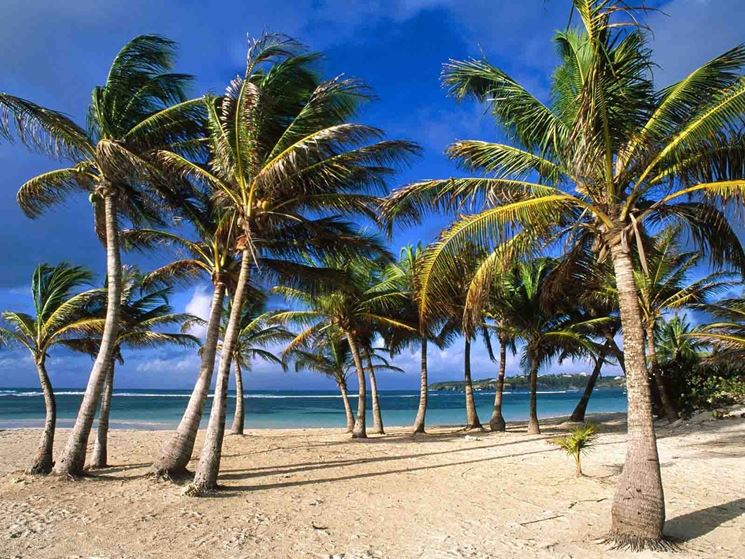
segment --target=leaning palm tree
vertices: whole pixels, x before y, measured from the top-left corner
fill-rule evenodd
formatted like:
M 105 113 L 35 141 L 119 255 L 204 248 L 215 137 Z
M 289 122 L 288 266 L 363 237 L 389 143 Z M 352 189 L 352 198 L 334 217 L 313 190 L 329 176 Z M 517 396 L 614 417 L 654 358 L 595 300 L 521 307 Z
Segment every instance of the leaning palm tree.
M 81 336 L 89 336 L 96 328 L 101 318 L 95 311 L 96 299 L 102 299 L 103 293 L 99 290 L 78 291 L 82 286 L 90 282 L 92 277 L 88 270 L 63 263 L 53 267 L 46 264 L 39 265 L 34 271 L 31 288 L 33 299 L 34 315 L 9 311 L 3 312 L 2 317 L 9 327 L 0 329 L 0 345 L 17 344 L 29 349 L 38 374 L 44 399 L 46 412 L 45 424 L 39 446 L 28 471 L 34 474 L 47 474 L 53 470 L 53 449 L 56 421 L 56 404 L 54 392 L 46 368 L 46 360 L 51 349 L 56 345 L 69 346 L 70 341 Z
M 292 40 L 277 35 L 268 35 L 250 42 L 245 73 L 232 81 L 221 98 L 207 100 L 209 161 L 207 166 L 197 164 L 173 152 L 161 152 L 159 160 L 175 173 L 206 186 L 219 201 L 235 213 L 240 232 L 237 247 L 241 254 L 240 268 L 232 296 L 232 309 L 223 343 L 212 408 L 204 445 L 194 480 L 186 493 L 199 495 L 216 488 L 225 424 L 227 388 L 233 351 L 250 273 L 264 274 L 265 267 L 258 264 L 269 260 L 268 253 L 300 256 L 305 251 L 317 251 L 332 244 L 338 249 L 353 239 L 346 237 L 323 237 L 307 222 L 316 215 L 363 214 L 375 219 L 379 199 L 367 193 L 372 189 L 382 190 L 394 164 L 404 162 L 417 148 L 409 142 L 381 140 L 381 130 L 349 122 L 361 102 L 369 96 L 356 80 L 337 79 L 319 83 L 311 65 L 319 56 L 306 53 Z M 294 240 L 287 237 L 288 227 L 296 232 Z
M 190 222 L 196 231 L 197 239 L 193 240 L 179 235 L 171 231 L 142 228 L 123 232 L 124 247 L 145 250 L 159 246 L 172 249 L 178 257 L 164 266 L 148 274 L 144 281 L 148 284 L 171 284 L 176 281 L 195 280 L 201 277 L 208 277 L 212 285 L 212 295 L 204 342 L 200 351 L 200 366 L 199 373 L 185 410 L 174 435 L 164 443 L 153 466 L 155 474 L 162 477 L 178 477 L 185 474 L 187 464 L 191 458 L 200 422 L 212 379 L 220 332 L 220 322 L 227 290 L 234 288 L 237 277 L 238 262 L 234 255 L 238 234 L 238 227 L 233 213 L 220 210 L 206 199 L 189 214 Z
M 272 312 L 265 312 L 263 296 L 245 305 L 240 321 L 237 339 L 233 350 L 232 359 L 235 371 L 235 387 L 236 403 L 231 433 L 237 435 L 243 435 L 245 422 L 243 380 L 243 371 L 249 371 L 253 360 L 258 358 L 277 365 L 286 371 L 286 364 L 282 359 L 270 351 L 267 346 L 289 341 L 295 337 L 291 332 L 272 322 Z M 221 336 L 224 337 L 231 308 L 228 306 L 224 315 L 221 327 Z
M 105 330 L 76 421 L 55 471 L 62 475 L 75 475 L 83 472 L 88 438 L 108 367 L 113 357 L 121 295 L 119 223 L 123 216 L 135 222 L 162 220 L 164 207 L 185 204 L 179 185 L 152 163 L 150 155 L 156 149 L 168 146 L 183 153 L 199 152 L 198 145 L 189 141 L 201 127 L 202 103 L 197 100 L 187 100 L 184 92 L 190 76 L 171 72 L 175 45 L 169 40 L 153 35 L 143 35 L 134 38 L 120 50 L 113 62 L 104 85 L 94 89 L 88 113 L 88 131 L 84 130 L 63 114 L 6 93 L 0 93 L 0 138 L 18 137 L 26 145 L 69 161 L 69 166 L 36 176 L 22 185 L 18 193 L 18 202 L 27 215 L 35 218 L 47 207 L 59 202 L 72 190 L 88 191 L 93 204 L 97 231 L 104 242 L 107 254 L 108 300 Z
M 635 271 L 636 286 L 639 293 L 639 301 L 647 343 L 647 357 L 649 361 L 651 374 L 658 390 L 664 414 L 669 422 L 675 421 L 679 416 L 677 405 L 670 394 L 657 361 L 655 346 L 655 332 L 664 312 L 702 303 L 714 294 L 732 285 L 731 279 L 735 276 L 726 272 L 716 272 L 705 276 L 689 283 L 688 280 L 694 268 L 702 259 L 697 251 L 682 252 L 678 239 L 680 231 L 678 227 L 670 227 L 659 233 L 650 250 L 645 252 L 644 267 L 638 267 Z
M 679 82 L 655 92 L 651 74 L 652 60 L 643 32 L 637 27 L 634 13 L 621 0 L 573 0 L 573 9 L 578 15 L 579 29 L 569 29 L 556 35 L 561 62 L 553 75 L 551 104 L 544 104 L 503 71 L 483 60 L 451 61 L 444 68 L 444 83 L 457 98 L 472 96 L 487 104 L 491 113 L 508 134 L 508 144 L 463 140 L 452 145 L 447 152 L 479 175 L 471 177 L 422 181 L 393 193 L 386 208 L 389 218 L 415 219 L 427 208 L 465 209 L 465 215 L 444 232 L 421 272 L 421 296 L 423 313 L 436 303 L 438 286 L 455 276 L 454 255 L 473 242 L 488 250 L 501 246 L 475 276 L 477 283 L 490 285 L 490 275 L 505 259 L 544 248 L 547 241 L 562 240 L 572 244 L 589 239 L 600 259 L 611 258 L 617 285 L 627 377 L 629 446 L 613 505 L 609 543 L 636 548 L 664 547 L 663 529 L 665 509 L 644 353 L 644 331 L 634 278 L 632 253 L 647 228 L 662 222 L 678 222 L 716 265 L 728 260 L 743 268 L 745 254 L 722 206 L 745 196 L 745 148 L 740 127 L 745 109 L 745 46 L 738 46 L 698 68 Z
M 109 365 L 102 392 L 96 436 L 89 467 L 94 468 L 103 468 L 108 466 L 108 432 L 116 362 L 124 364 L 123 349 L 155 348 L 167 345 L 178 345 L 184 347 L 192 347 L 199 344 L 199 340 L 193 336 L 185 333 L 163 331 L 169 327 L 180 326 L 193 323 L 198 319 L 192 315 L 184 313 L 174 313 L 168 302 L 172 287 L 154 287 L 150 284 L 143 284 L 144 277 L 134 268 L 126 267 L 122 271 L 122 299 L 120 309 L 120 325 L 115 343 L 114 358 Z M 78 349 L 95 355 L 100 344 L 100 338 L 89 336 L 74 342 Z

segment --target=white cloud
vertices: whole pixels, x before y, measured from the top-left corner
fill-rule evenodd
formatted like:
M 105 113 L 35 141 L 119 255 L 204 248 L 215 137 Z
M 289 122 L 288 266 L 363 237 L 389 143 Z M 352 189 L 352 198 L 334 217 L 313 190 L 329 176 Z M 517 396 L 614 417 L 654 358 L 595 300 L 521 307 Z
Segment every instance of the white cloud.
M 184 308 L 184 312 L 194 315 L 204 320 L 208 320 L 211 308 L 212 294 L 205 285 L 200 285 L 195 288 L 191 298 Z M 206 338 L 206 325 L 194 325 L 188 332 L 202 339 Z
M 136 366 L 135 371 L 139 373 L 191 373 L 199 370 L 200 361 L 196 352 L 185 356 L 170 359 L 150 358 L 140 363 Z

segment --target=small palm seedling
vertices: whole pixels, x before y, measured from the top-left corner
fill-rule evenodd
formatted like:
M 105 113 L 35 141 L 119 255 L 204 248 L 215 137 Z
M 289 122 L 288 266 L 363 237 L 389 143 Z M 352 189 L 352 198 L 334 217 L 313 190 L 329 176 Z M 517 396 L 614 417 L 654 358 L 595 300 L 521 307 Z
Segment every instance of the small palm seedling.
M 576 466 L 576 476 L 583 476 L 581 464 L 581 455 L 586 452 L 593 444 L 597 436 L 597 427 L 593 424 L 587 423 L 576 428 L 570 433 L 562 437 L 557 437 L 548 441 L 552 444 L 555 444 L 562 448 L 567 454 L 574 457 Z

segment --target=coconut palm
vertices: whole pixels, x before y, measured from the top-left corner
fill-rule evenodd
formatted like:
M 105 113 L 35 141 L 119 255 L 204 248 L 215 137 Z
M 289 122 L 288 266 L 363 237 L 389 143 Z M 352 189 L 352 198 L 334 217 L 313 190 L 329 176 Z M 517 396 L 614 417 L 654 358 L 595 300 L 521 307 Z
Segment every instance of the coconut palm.
M 63 114 L 6 93 L 0 93 L 0 138 L 18 137 L 24 144 L 68 161 L 70 166 L 36 176 L 22 185 L 18 193 L 18 203 L 27 215 L 35 217 L 48 207 L 61 201 L 71 191 L 82 190 L 90 193 L 98 232 L 104 242 L 107 254 L 108 300 L 105 330 L 99 352 L 93 366 L 78 416 L 55 471 L 62 475 L 81 474 L 84 466 L 87 442 L 107 370 L 114 354 L 121 289 L 119 242 L 119 220 L 124 217 L 132 221 L 162 221 L 166 206 L 185 204 L 179 185 L 152 163 L 150 155 L 155 149 L 168 146 L 183 153 L 198 152 L 198 145 L 189 141 L 201 127 L 202 103 L 197 100 L 187 100 L 184 92 L 190 76 L 171 72 L 175 45 L 169 40 L 153 35 L 143 35 L 134 38 L 121 49 L 113 61 L 104 85 L 94 89 L 88 113 L 88 131 L 84 130 Z
M 6 310 L 1 317 L 10 327 L 0 329 L 0 345 L 19 344 L 30 351 L 37 371 L 44 399 L 46 413 L 45 424 L 37 451 L 28 470 L 32 474 L 47 474 L 53 470 L 53 449 L 56 421 L 56 404 L 54 392 L 46 368 L 46 360 L 51 349 L 58 345 L 69 347 L 71 340 L 90 335 L 101 320 L 94 310 L 96 300 L 104 296 L 100 290 L 80 291 L 80 288 L 91 281 L 91 273 L 83 268 L 63 263 L 53 267 L 47 264 L 41 264 L 34 270 L 31 287 L 34 315 Z
M 387 255 L 384 260 L 365 258 L 327 258 L 323 263 L 327 268 L 336 269 L 343 273 L 343 282 L 335 289 L 319 294 L 306 290 L 287 287 L 275 287 L 274 291 L 284 296 L 289 300 L 302 306 L 303 310 L 289 310 L 276 313 L 276 319 L 300 326 L 304 328 L 288 346 L 287 352 L 326 335 L 329 330 L 342 332 L 347 341 L 355 367 L 358 384 L 358 405 L 356 421 L 352 434 L 353 438 L 367 438 L 365 405 L 366 401 L 366 389 L 365 368 L 363 364 L 363 349 L 368 346 L 375 328 L 398 328 L 415 332 L 414 328 L 390 316 L 377 312 L 377 308 L 369 304 L 380 295 L 376 288 L 380 274 L 387 260 Z
M 93 451 L 88 466 L 92 468 L 105 468 L 108 464 L 108 434 L 110 413 L 116 363 L 124 364 L 123 349 L 154 348 L 173 344 L 186 347 L 199 345 L 199 340 L 193 336 L 185 333 L 162 331 L 166 328 L 194 323 L 199 320 L 192 315 L 184 313 L 174 313 L 167 300 L 172 292 L 172 287 L 155 287 L 151 284 L 143 284 L 143 277 L 135 268 L 125 267 L 122 271 L 122 299 L 120 309 L 120 323 L 114 349 L 114 358 L 111 362 L 104 383 L 99 410 L 99 417 Z M 100 345 L 100 338 L 89 336 L 73 342 L 77 349 L 95 356 Z
M 515 343 L 516 333 L 509 316 L 509 309 L 516 307 L 515 301 L 504 301 L 504 299 L 516 295 L 513 290 L 507 289 L 508 284 L 503 281 L 503 276 L 498 276 L 495 282 L 496 284 L 491 294 L 490 299 L 484 310 L 484 319 L 490 324 L 489 329 L 494 329 L 499 345 L 498 371 L 496 381 L 495 398 L 489 424 L 491 430 L 504 432 L 506 428 L 506 423 L 502 414 L 503 397 L 506 369 L 507 352 L 509 349 L 514 356 L 516 352 L 516 347 Z M 493 353 L 490 342 L 486 345 L 491 357 Z
M 716 266 L 728 260 L 742 267 L 745 254 L 722 206 L 745 195 L 745 150 L 740 125 L 745 109 L 745 46 L 738 46 L 708 62 L 678 82 L 655 92 L 650 69 L 653 63 L 642 32 L 635 23 L 635 15 L 624 2 L 609 0 L 572 0 L 580 27 L 556 34 L 561 63 L 553 75 L 551 102 L 545 105 L 503 71 L 483 60 L 451 61 L 444 68 L 444 83 L 457 98 L 472 96 L 487 104 L 491 113 L 507 133 L 508 144 L 463 140 L 452 145 L 447 153 L 482 176 L 422 181 L 393 193 L 385 210 L 391 219 L 415 220 L 427 208 L 478 209 L 477 213 L 468 212 L 443 233 L 421 272 L 422 313 L 437 305 L 439 286 L 455 276 L 454 255 L 473 242 L 489 250 L 501 246 L 474 277 L 479 284 L 490 285 L 490 273 L 506 258 L 543 249 L 547 241 L 562 240 L 571 245 L 589 238 L 601 258 L 611 258 L 617 285 L 627 377 L 629 442 L 625 464 L 612 507 L 611 544 L 636 548 L 665 546 L 662 534 L 665 511 L 644 352 L 644 331 L 635 282 L 632 251 L 641 241 L 644 227 L 652 228 L 661 223 L 678 223 Z
M 669 422 L 675 421 L 679 416 L 676 404 L 669 392 L 657 361 L 655 347 L 655 331 L 665 311 L 680 309 L 685 306 L 703 303 L 712 295 L 731 285 L 732 274 L 724 272 L 716 272 L 688 283 L 688 279 L 696 265 L 702 260 L 698 251 L 682 252 L 678 239 L 680 231 L 678 227 L 671 227 L 660 232 L 644 259 L 644 267 L 639 266 L 635 271 L 635 278 L 647 344 L 647 357 L 649 361 L 651 374 L 657 387 L 665 416 Z
M 234 255 L 238 229 L 234 215 L 229 212 L 225 212 L 206 201 L 189 214 L 190 222 L 196 231 L 197 239 L 191 240 L 171 231 L 142 228 L 123 232 L 123 241 L 126 248 L 150 249 L 156 246 L 168 247 L 176 252 L 177 259 L 150 273 L 145 279 L 146 283 L 167 285 L 179 280 L 193 280 L 207 276 L 212 284 L 212 295 L 204 342 L 200 351 L 200 370 L 186 408 L 173 437 L 165 442 L 153 466 L 156 476 L 175 477 L 184 475 L 193 451 L 195 441 L 212 378 L 219 337 L 220 321 L 227 289 L 234 287 L 237 276 L 238 262 Z
M 336 79 L 319 83 L 311 67 L 318 55 L 305 53 L 294 41 L 281 36 L 267 35 L 249 43 L 245 75 L 233 80 L 221 98 L 207 100 L 210 158 L 207 166 L 199 165 L 173 152 L 161 152 L 159 160 L 175 173 L 207 186 L 219 201 L 235 213 L 241 231 L 237 246 L 241 254 L 241 262 L 234 292 L 232 310 L 222 347 L 214 398 L 202 453 L 189 494 L 199 495 L 215 488 L 219 467 L 225 420 L 227 387 L 233 350 L 251 269 L 263 275 L 258 258 L 265 257 L 272 244 L 276 254 L 299 254 L 318 241 L 313 228 L 304 226 L 316 215 L 362 214 L 376 218 L 377 198 L 367 193 L 372 189 L 382 189 L 393 165 L 403 161 L 417 149 L 412 143 L 398 141 L 383 141 L 381 130 L 349 122 L 361 102 L 369 96 L 356 80 Z M 305 243 L 287 242 L 283 232 L 289 227 L 305 232 Z M 352 239 L 336 238 L 337 248 Z M 322 239 L 328 247 L 330 238 Z
M 715 350 L 711 358 L 714 361 L 733 364 L 741 364 L 745 362 L 745 298 L 737 297 L 724 299 L 714 303 L 700 305 L 697 307 L 712 315 L 716 320 L 688 334 L 690 338 L 712 344 Z
M 268 345 L 275 345 L 292 340 L 294 335 L 280 326 L 272 323 L 272 313 L 265 311 L 263 297 L 259 296 L 245 305 L 239 325 L 239 330 L 236 342 L 233 350 L 232 359 L 235 371 L 235 382 L 236 404 L 231 434 L 243 435 L 245 418 L 244 413 L 243 370 L 250 371 L 252 360 L 259 359 L 278 365 L 285 371 L 287 366 L 282 359 L 267 349 Z M 230 313 L 230 305 L 224 314 L 220 330 L 222 338 L 224 337 Z
M 384 270 L 381 281 L 370 291 L 376 293 L 368 302 L 368 306 L 387 316 L 396 317 L 397 321 L 411 326 L 414 330 L 407 330 L 400 328 L 382 328 L 381 334 L 390 353 L 395 355 L 411 344 L 420 344 L 420 390 L 418 407 L 412 430 L 414 434 L 425 434 L 426 414 L 428 399 L 427 347 L 430 340 L 438 341 L 430 330 L 437 325 L 431 317 L 428 324 L 420 323 L 420 315 L 417 302 L 416 271 L 422 256 L 423 251 L 420 246 L 407 245 L 401 249 L 398 261 L 390 263 Z
M 297 348 L 293 349 L 288 355 L 294 360 L 296 371 L 313 370 L 332 378 L 337 384 L 344 407 L 346 419 L 346 429 L 348 433 L 353 433 L 355 418 L 349 399 L 347 382 L 350 370 L 355 366 L 352 360 L 347 339 L 341 331 L 328 329 L 309 349 Z

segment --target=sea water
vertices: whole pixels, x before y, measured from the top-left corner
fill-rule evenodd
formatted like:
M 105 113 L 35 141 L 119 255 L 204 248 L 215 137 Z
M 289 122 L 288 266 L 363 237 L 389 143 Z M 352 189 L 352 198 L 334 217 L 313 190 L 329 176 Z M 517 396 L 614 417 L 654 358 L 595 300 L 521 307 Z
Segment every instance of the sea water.
M 345 425 L 344 409 L 340 394 L 328 391 L 256 391 L 245 394 L 246 428 L 280 428 L 337 427 Z M 123 389 L 114 391 L 111 409 L 111 428 L 172 429 L 177 425 L 187 404 L 191 392 L 178 390 L 145 390 Z M 0 428 L 43 427 L 44 404 L 41 392 L 36 389 L 0 389 Z M 465 423 L 464 398 L 463 392 L 445 391 L 439 392 L 431 391 L 428 397 L 427 425 L 458 425 Z M 380 398 L 384 424 L 388 426 L 403 426 L 412 424 L 417 411 L 419 391 L 381 391 Z M 540 418 L 563 416 L 571 413 L 581 395 L 581 391 L 538 392 L 538 410 Z M 594 391 L 588 407 L 588 413 L 611 412 L 622 412 L 626 410 L 626 397 L 623 389 L 601 388 Z M 61 389 L 56 392 L 58 427 L 72 426 L 82 399 L 83 391 L 76 389 Z M 503 415 L 507 421 L 526 420 L 529 412 L 529 396 L 526 391 L 504 392 Z M 489 423 L 495 392 L 479 391 L 474 394 L 481 423 Z M 228 401 L 228 422 L 231 421 L 235 399 L 232 394 Z M 202 426 L 206 425 L 211 399 L 211 395 L 206 406 Z M 349 395 L 354 410 L 357 405 L 356 395 Z M 369 396 L 367 406 L 370 411 Z M 372 418 L 368 410 L 370 424 Z

